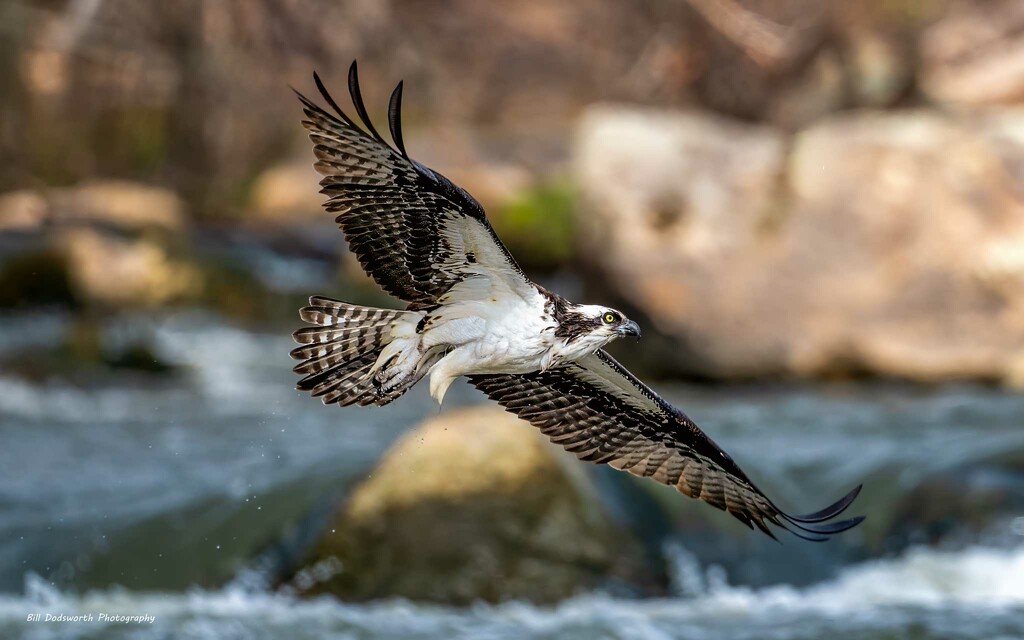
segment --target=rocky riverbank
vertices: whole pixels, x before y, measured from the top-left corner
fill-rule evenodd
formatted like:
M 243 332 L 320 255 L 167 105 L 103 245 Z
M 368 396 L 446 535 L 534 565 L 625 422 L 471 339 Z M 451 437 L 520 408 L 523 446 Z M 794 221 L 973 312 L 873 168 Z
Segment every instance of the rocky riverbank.
M 612 296 L 643 317 L 667 348 L 648 352 L 650 366 L 662 372 L 714 378 L 876 376 L 931 382 L 952 379 L 993 380 L 1017 386 L 1024 382 L 1024 197 L 1019 187 L 1024 176 L 1024 111 L 1004 110 L 964 118 L 933 111 L 857 112 L 834 116 L 792 134 L 766 125 L 744 124 L 701 112 L 674 112 L 605 106 L 591 108 L 582 119 L 575 158 L 581 194 L 581 255 L 596 275 L 593 298 Z

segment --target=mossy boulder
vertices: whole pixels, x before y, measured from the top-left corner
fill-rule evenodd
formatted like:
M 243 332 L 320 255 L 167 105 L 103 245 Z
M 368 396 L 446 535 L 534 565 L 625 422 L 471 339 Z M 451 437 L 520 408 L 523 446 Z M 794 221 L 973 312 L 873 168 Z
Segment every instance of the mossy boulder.
M 536 185 L 517 194 L 499 206 L 493 215 L 493 224 L 499 236 L 522 263 L 541 270 L 554 271 L 571 263 L 575 255 L 575 226 L 574 222 L 575 190 L 566 182 Z
M 304 594 L 331 594 L 347 600 L 399 597 L 449 604 L 518 599 L 550 603 L 584 590 L 611 585 L 632 585 L 649 589 L 658 585 L 657 571 L 650 566 L 641 544 L 611 518 L 578 462 L 548 442 L 526 424 L 494 407 L 447 412 L 415 429 L 393 447 L 332 520 L 302 569 L 290 583 Z

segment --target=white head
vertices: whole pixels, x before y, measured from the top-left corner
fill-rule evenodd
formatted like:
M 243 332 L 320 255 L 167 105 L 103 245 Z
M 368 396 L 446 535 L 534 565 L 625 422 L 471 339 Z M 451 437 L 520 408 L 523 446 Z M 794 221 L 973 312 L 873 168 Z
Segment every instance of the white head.
M 576 305 L 568 304 L 555 315 L 559 325 L 556 329 L 556 336 L 565 339 L 567 344 L 584 353 L 594 352 L 618 337 L 633 336 L 638 338 L 641 334 L 639 326 L 615 309 L 597 305 Z

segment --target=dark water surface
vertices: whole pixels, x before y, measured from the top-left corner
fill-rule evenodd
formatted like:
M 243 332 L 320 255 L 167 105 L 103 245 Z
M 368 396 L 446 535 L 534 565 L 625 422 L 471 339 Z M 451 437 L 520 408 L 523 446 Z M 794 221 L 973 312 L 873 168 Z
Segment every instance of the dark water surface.
M 179 373 L 166 379 L 119 375 L 115 383 L 82 386 L 0 374 L 0 638 L 434 638 L 841 638 L 1024 638 L 1024 515 L 1012 501 L 997 501 L 974 528 L 961 534 L 919 530 L 899 520 L 920 505 L 941 510 L 944 504 L 907 505 L 929 478 L 941 477 L 999 498 L 1016 487 L 1013 469 L 1024 469 L 1024 397 L 986 387 L 953 386 L 931 389 L 886 385 L 770 389 L 659 387 L 690 414 L 783 504 L 811 511 L 863 479 L 868 482 L 857 511 L 872 515 L 865 527 L 830 545 L 777 545 L 727 524 L 728 533 L 750 543 L 747 556 L 678 534 L 665 549 L 673 570 L 676 598 L 629 600 L 589 593 L 549 609 L 520 603 L 452 610 L 397 601 L 362 605 L 292 598 L 267 592 L 257 556 L 270 563 L 287 555 L 287 540 L 301 540 L 308 515 L 351 488 L 396 437 L 437 408 L 421 388 L 387 409 L 327 410 L 292 391 L 288 336 L 251 333 L 195 313 L 169 317 L 124 319 L 108 329 L 105 340 L 151 339 L 160 358 L 176 366 Z M 61 333 L 66 320 L 55 316 L 0 320 L 0 351 L 47 343 Z M 154 623 L 32 622 L 27 614 L 99 614 L 154 615 Z M 479 402 L 480 396 L 463 384 L 453 389 L 444 408 Z

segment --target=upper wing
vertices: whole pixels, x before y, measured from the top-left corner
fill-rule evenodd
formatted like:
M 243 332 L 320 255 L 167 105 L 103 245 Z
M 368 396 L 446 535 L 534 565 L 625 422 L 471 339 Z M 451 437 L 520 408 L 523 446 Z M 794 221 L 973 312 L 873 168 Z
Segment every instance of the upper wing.
M 603 350 L 562 368 L 519 375 L 471 375 L 471 383 L 511 412 L 539 427 L 544 434 L 582 459 L 601 463 L 673 486 L 691 498 L 699 498 L 774 537 L 765 523 L 775 524 L 803 538 L 818 541 L 857 525 L 864 517 L 823 524 L 843 512 L 859 494 L 859 486 L 836 503 L 816 513 L 796 517 L 781 511 L 691 419 L 657 395 Z
M 314 72 L 314 79 L 323 97 L 337 113 L 337 118 L 297 92 L 307 118 L 303 123 L 309 133 L 317 160 L 314 166 L 322 176 L 320 191 L 329 197 L 324 204 L 327 211 L 340 212 L 336 219 L 364 269 L 388 292 L 418 308 L 433 305 L 456 284 L 469 277 L 482 276 L 501 281 L 513 291 L 526 292 L 529 281 L 493 231 L 480 205 L 469 194 L 441 175 L 410 159 L 404 147 L 401 125 L 402 82 L 393 90 L 389 106 L 389 126 L 396 148 L 391 147 L 375 130 L 368 116 L 360 94 L 355 61 L 349 70 L 349 89 L 355 109 L 367 130 L 362 130 L 337 105 Z

